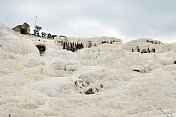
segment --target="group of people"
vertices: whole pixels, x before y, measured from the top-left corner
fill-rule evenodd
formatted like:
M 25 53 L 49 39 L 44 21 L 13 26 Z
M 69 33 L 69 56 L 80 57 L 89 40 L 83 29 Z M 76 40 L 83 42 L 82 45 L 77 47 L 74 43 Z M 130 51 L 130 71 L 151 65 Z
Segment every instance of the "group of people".
M 85 48 L 84 47 L 84 46 L 82 42 L 81 43 L 77 42 L 61 41 L 58 42 L 62 44 L 61 45 L 63 48 L 64 49 L 74 52 L 78 50 L 79 49 Z M 108 43 L 112 44 L 114 42 L 118 42 L 116 41 L 109 41 L 111 42 L 106 41 L 102 41 L 102 45 L 104 43 Z M 92 47 L 92 42 L 91 42 L 87 45 L 89 46 L 85 46 L 89 48 Z M 60 37 L 63 36 L 62 37 L 67 38 L 64 36 L 60 35 L 62 36 L 59 36 Z M 93 45 L 96 46 L 96 44 Z
M 113 44 L 111 43 L 116 42 L 118 42 L 114 40 L 109 42 L 107 41 L 102 41 L 102 44 L 107 43 Z
M 71 42 L 65 41 L 67 42 L 61 41 L 61 46 L 63 46 L 63 50 L 64 49 L 74 52 L 78 50 L 79 49 L 85 48 L 83 47 L 85 46 L 81 43 L 75 42 Z
M 136 50 L 137 48 L 137 52 L 146 53 L 155 53 L 155 48 L 151 48 L 153 49 L 151 51 L 148 47 L 148 49 L 144 49 L 140 50 L 140 49 L 137 45 Z M 132 49 L 132 52 L 134 52 L 134 49 Z

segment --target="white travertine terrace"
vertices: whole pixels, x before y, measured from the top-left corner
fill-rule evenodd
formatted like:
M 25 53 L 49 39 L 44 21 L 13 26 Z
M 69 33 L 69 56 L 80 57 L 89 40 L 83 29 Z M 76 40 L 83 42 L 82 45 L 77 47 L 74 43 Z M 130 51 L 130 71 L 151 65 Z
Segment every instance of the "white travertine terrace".
M 110 37 L 78 38 L 69 37 L 65 38 L 58 38 L 51 40 L 41 38 L 30 35 L 22 35 L 13 31 L 2 24 L 0 24 L 0 117 L 84 117 L 164 117 L 164 116 L 160 109 L 161 108 L 166 114 L 176 116 L 176 50 L 176 44 L 165 44 L 157 40 L 143 39 L 135 40 L 124 44 L 120 39 Z M 74 52 L 64 49 L 58 41 L 79 42 L 84 44 L 84 48 L 78 50 Z M 154 48 L 156 50 L 145 53 L 141 53 L 142 49 L 150 50 Z M 43 53 L 39 52 L 37 45 L 42 45 L 40 49 Z M 140 50 L 138 53 L 135 46 L 138 46 Z M 107 42 L 102 44 L 102 41 L 106 41 Z M 43 45 L 45 50 L 42 49 Z

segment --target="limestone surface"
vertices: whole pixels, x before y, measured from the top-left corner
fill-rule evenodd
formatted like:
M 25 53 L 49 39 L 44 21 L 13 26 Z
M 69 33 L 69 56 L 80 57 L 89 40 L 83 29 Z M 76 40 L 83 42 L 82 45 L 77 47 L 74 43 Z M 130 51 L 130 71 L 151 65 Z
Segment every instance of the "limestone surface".
M 165 44 L 159 41 L 148 39 L 141 39 L 129 42 L 130 43 L 122 43 L 121 39 L 110 37 L 99 37 L 86 39 L 73 37 L 61 38 L 56 38 L 55 41 L 29 35 L 22 35 L 13 31 L 2 24 L 0 24 L 0 117 L 164 117 L 163 111 L 169 116 L 176 116 L 176 44 Z M 71 49 L 63 49 L 63 43 L 70 45 Z M 77 45 L 82 43 L 84 47 L 80 49 Z M 74 48 L 76 48 L 74 52 L 70 51 Z

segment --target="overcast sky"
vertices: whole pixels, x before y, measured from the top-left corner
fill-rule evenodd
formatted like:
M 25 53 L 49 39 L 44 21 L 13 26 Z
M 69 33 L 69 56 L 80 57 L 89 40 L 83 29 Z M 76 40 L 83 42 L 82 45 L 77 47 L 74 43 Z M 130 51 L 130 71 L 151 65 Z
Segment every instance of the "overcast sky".
M 27 22 L 31 27 L 31 34 L 33 29 L 36 15 L 37 17 L 37 25 L 40 25 L 43 29 L 44 32 L 53 34 L 70 36 L 81 37 L 107 36 L 111 36 L 115 37 L 120 38 L 125 42 L 127 41 L 145 37 L 146 38 L 156 39 L 160 40 L 164 42 L 176 42 L 176 0 L 0 0 L 0 22 L 11 28 L 22 23 Z

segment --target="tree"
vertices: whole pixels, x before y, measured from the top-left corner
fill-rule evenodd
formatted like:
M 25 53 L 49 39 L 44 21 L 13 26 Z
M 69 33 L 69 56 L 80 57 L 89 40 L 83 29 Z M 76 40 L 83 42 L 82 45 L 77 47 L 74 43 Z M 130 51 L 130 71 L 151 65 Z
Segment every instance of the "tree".
M 47 38 L 51 38 L 52 35 L 49 33 L 48 35 L 47 33 Z
M 35 27 L 34 31 L 34 35 L 40 36 L 39 33 L 40 30 L 42 30 L 42 27 L 38 26 L 33 26 Z
M 46 33 L 44 32 L 40 33 L 42 34 L 42 37 L 46 37 Z
M 58 36 L 56 35 L 51 35 L 51 38 L 53 39 Z

